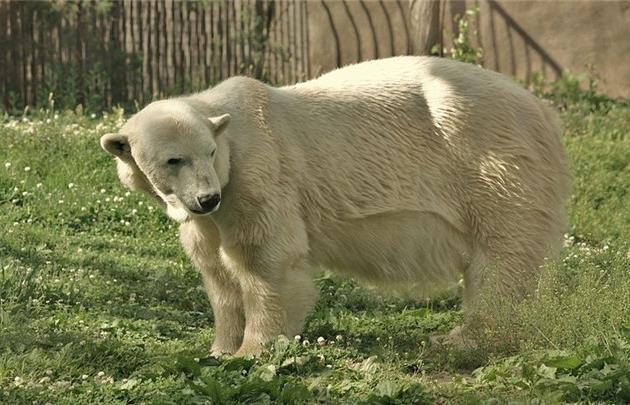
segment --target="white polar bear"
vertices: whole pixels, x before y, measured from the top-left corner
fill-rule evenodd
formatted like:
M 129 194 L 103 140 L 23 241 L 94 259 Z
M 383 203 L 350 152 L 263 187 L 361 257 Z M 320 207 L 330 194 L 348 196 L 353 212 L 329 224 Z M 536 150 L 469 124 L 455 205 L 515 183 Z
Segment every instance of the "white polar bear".
M 468 314 L 474 312 L 486 272 L 490 274 L 504 292 L 523 293 L 545 257 L 558 253 L 565 225 L 564 202 L 569 183 L 557 117 L 537 99 L 504 76 L 478 67 L 444 59 L 406 56 L 367 62 L 338 69 L 311 81 L 276 89 L 249 78 L 235 77 L 199 94 L 154 102 L 132 117 L 118 133 L 102 136 L 102 147 L 117 157 L 119 177 L 129 188 L 142 190 L 163 202 L 169 216 L 179 221 L 182 246 L 201 273 L 215 314 L 216 332 L 212 353 L 230 353 L 238 356 L 260 353 L 263 344 L 279 334 L 297 335 L 316 297 L 310 268 L 318 266 L 345 272 L 369 283 L 394 290 L 421 293 L 447 286 L 465 276 L 464 304 Z

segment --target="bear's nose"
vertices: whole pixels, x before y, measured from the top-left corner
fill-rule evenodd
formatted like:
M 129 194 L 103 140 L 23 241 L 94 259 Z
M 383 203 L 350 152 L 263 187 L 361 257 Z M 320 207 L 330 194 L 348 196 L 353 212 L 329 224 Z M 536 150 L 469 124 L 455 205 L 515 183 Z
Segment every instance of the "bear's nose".
M 205 213 L 211 212 L 219 203 L 221 199 L 220 194 L 209 194 L 197 197 L 197 201 L 202 211 Z

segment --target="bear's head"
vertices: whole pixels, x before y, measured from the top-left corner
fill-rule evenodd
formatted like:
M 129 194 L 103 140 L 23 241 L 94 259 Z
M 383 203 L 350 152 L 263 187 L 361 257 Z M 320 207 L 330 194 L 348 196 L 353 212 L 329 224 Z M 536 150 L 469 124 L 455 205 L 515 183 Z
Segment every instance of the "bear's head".
M 203 112 L 184 101 L 175 99 L 154 102 L 130 118 L 117 134 L 104 134 L 100 142 L 103 149 L 116 157 L 118 173 L 121 182 L 133 190 L 141 191 L 153 196 L 163 203 L 167 210 L 167 214 L 176 221 L 183 222 L 192 216 L 210 214 L 219 208 L 222 188 L 227 184 L 229 172 L 229 153 L 227 141 L 223 135 L 230 121 L 230 114 L 207 117 Z

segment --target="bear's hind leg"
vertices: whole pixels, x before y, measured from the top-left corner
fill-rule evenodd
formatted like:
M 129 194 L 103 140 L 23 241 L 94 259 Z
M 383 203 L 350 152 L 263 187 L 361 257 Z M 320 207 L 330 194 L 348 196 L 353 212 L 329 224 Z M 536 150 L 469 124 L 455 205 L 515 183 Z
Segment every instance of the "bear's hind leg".
M 496 328 L 498 319 L 509 319 L 509 312 L 513 306 L 526 297 L 532 290 L 538 275 L 537 256 L 542 257 L 543 253 L 532 254 L 524 250 L 518 250 L 519 244 L 515 243 L 502 252 L 488 252 L 483 249 L 476 249 L 472 256 L 470 264 L 464 272 L 464 292 L 463 297 L 464 323 L 462 327 L 456 327 L 449 335 L 449 341 L 456 344 L 470 346 L 471 339 L 477 339 L 484 334 L 486 329 L 492 330 Z M 538 259 L 541 264 L 542 259 Z
M 471 337 L 470 329 L 476 325 L 476 321 L 479 319 L 483 288 L 483 279 L 488 263 L 487 256 L 483 250 L 478 249 L 472 253 L 470 262 L 463 273 L 464 279 L 463 298 L 464 320 L 463 325 L 457 325 L 446 335 L 433 336 L 431 340 L 437 343 L 446 344 L 457 347 L 461 349 L 475 347 L 475 343 Z
M 283 293 L 283 304 L 286 312 L 287 320 L 287 324 L 285 333 L 287 337 L 293 337 L 301 332 L 304 325 L 305 318 L 312 309 L 315 303 L 317 297 L 317 293 L 312 275 L 309 268 L 305 267 L 298 267 L 288 272 Z
M 469 265 L 465 268 L 464 275 L 463 306 L 464 308 L 466 320 L 471 319 L 478 310 L 481 297 L 484 273 L 487 268 L 488 262 L 486 254 L 481 249 L 477 249 L 472 255 Z

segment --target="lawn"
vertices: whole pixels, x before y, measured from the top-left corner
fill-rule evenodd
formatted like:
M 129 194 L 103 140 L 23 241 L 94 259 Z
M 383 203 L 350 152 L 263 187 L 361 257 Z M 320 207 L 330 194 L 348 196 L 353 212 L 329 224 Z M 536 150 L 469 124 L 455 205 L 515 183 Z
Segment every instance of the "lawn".
M 498 318 L 495 330 L 487 332 L 486 344 L 463 352 L 431 343 L 430 336 L 447 332 L 462 320 L 460 301 L 455 297 L 419 301 L 381 296 L 350 281 L 337 279 L 324 273 L 317 277 L 321 296 L 302 336 L 276 340 L 261 359 L 217 359 L 209 357 L 214 322 L 199 277 L 178 245 L 177 228 L 149 198 L 125 190 L 117 180 L 112 159 L 99 148 L 100 135 L 116 130 L 125 119 L 122 110 L 96 116 L 39 110 L 22 117 L 0 117 L 0 403 L 92 404 L 97 403 L 363 403 L 376 404 L 522 402 L 538 399 L 536 403 L 585 402 L 621 403 L 630 401 L 630 107 L 628 103 L 585 99 L 563 105 L 564 139 L 574 179 L 569 207 L 571 224 L 561 259 L 545 266 L 536 293 L 520 304 L 490 303 Z

